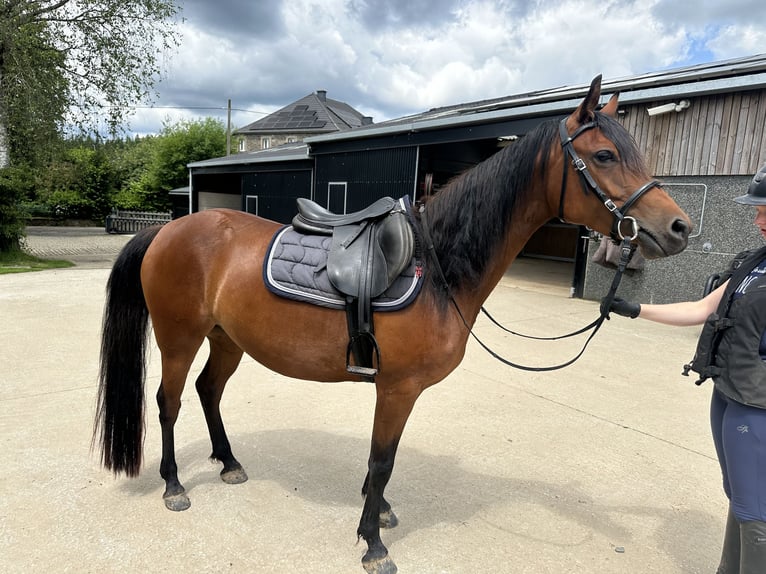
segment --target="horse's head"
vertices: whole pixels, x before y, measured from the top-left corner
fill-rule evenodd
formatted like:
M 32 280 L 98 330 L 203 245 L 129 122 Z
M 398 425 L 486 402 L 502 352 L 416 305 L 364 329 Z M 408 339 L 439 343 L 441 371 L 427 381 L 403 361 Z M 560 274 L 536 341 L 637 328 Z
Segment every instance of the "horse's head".
M 554 150 L 552 160 L 562 166 L 561 187 L 556 191 L 555 177 L 550 178 L 551 203 L 558 206 L 559 216 L 563 219 L 585 225 L 615 239 L 632 238 L 638 245 L 646 258 L 657 258 L 675 254 L 685 249 L 692 225 L 688 217 L 649 174 L 646 164 L 631 135 L 616 119 L 618 94 L 614 94 L 600 111 L 596 111 L 600 96 L 601 76 L 597 76 L 592 82 L 587 96 L 574 112 L 560 124 L 561 147 Z

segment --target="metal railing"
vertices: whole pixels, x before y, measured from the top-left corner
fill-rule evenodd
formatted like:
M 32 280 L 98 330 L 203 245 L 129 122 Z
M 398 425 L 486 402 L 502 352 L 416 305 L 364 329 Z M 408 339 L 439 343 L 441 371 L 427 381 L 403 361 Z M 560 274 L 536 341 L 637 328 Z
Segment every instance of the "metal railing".
M 171 221 L 172 217 L 171 212 L 147 212 L 115 210 L 106 217 L 105 228 L 107 233 L 134 233 L 151 226 L 160 224 L 161 225 Z

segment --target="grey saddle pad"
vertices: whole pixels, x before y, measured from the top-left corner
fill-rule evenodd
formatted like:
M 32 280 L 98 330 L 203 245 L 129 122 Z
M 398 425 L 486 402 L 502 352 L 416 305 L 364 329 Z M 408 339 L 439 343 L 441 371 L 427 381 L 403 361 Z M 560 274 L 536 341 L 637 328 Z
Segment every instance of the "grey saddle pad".
M 345 296 L 332 286 L 328 277 L 326 267 L 328 253 L 332 240 L 332 236 L 305 235 L 297 232 L 290 226 L 286 226 L 276 233 L 272 241 L 264 263 L 263 276 L 267 288 L 273 293 L 286 298 L 335 309 L 344 309 L 346 305 Z M 419 293 L 422 282 L 422 267 L 417 258 L 413 258 L 409 265 L 387 290 L 372 301 L 373 311 L 393 311 L 401 309 L 411 303 Z

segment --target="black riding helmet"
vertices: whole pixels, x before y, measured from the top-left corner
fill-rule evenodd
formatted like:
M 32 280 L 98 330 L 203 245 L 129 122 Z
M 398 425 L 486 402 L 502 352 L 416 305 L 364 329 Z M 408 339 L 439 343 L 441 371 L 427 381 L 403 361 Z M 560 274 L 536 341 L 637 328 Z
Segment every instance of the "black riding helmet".
M 766 205 L 766 164 L 755 174 L 746 194 L 735 198 L 734 201 L 741 204 L 757 206 Z

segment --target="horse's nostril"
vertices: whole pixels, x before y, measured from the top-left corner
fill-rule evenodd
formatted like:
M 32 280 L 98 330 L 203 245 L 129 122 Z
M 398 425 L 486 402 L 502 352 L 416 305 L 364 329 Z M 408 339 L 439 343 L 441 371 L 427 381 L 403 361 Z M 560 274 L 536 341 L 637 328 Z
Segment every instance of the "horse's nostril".
M 671 230 L 675 233 L 685 238 L 690 234 L 691 228 L 690 224 L 684 220 L 679 218 L 675 220 L 671 226 Z

